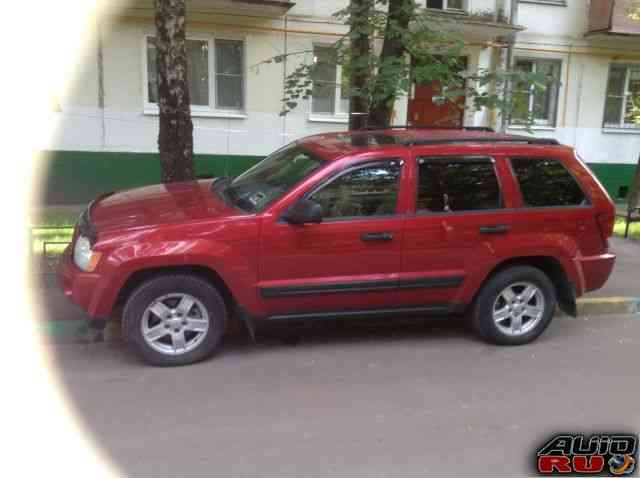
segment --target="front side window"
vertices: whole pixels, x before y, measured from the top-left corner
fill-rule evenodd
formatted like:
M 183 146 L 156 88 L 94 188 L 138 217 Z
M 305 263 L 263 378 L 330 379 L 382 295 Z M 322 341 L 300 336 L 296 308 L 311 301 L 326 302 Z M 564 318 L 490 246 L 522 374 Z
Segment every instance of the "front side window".
M 226 187 L 222 193 L 225 198 L 235 206 L 249 213 L 262 211 L 270 204 L 285 194 L 294 186 L 312 174 L 325 164 L 326 161 L 293 143 L 277 151 L 239 176 Z
M 522 157 L 511 159 L 512 168 L 518 181 L 525 205 L 531 207 L 577 206 L 589 203 L 579 185 L 563 164 L 556 160 L 548 158 L 532 158 Z
M 213 43 L 213 49 L 209 40 L 195 39 L 186 39 L 187 59 L 187 78 L 189 89 L 191 105 L 200 109 L 214 109 L 244 111 L 244 45 L 242 41 L 216 39 Z M 146 104 L 157 104 L 158 98 L 157 67 L 157 50 L 154 37 L 147 37 L 146 52 L 147 67 Z M 214 91 L 209 87 L 212 83 L 216 85 Z
M 502 207 L 500 188 L 493 163 L 490 159 L 460 158 L 418 158 L 419 172 L 416 211 L 425 213 L 430 212 L 435 213 L 498 209 Z
M 603 126 L 606 128 L 629 128 L 631 129 L 640 128 L 640 65 L 623 65 L 615 64 L 611 66 L 609 74 Z
M 353 218 L 377 216 L 386 216 L 395 214 L 398 195 L 401 167 L 396 161 L 365 166 L 346 172 L 312 194 L 309 198 L 321 204 L 323 211 L 323 220 L 342 218 Z
M 313 85 L 311 103 L 311 110 L 312 114 L 326 115 L 347 115 L 349 107 L 349 99 L 347 87 L 348 82 L 343 73 L 342 66 L 337 63 L 336 52 L 334 48 L 326 46 L 315 45 L 313 49 L 315 67 L 312 75 Z
M 527 73 L 542 74 L 550 83 L 545 87 L 526 84 L 515 84 L 513 90 L 514 110 L 511 116 L 511 123 L 516 125 L 532 123 L 539 126 L 555 126 L 556 122 L 559 88 L 558 88 L 561 66 L 561 60 L 531 59 L 516 58 L 515 69 Z

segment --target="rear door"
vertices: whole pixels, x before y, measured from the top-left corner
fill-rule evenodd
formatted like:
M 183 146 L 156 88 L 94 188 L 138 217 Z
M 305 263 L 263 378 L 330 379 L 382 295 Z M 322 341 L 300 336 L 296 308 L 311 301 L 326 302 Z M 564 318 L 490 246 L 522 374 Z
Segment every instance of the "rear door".
M 505 197 L 500 179 L 499 170 L 504 174 L 504 164 L 491 155 L 458 155 L 436 156 L 425 154 L 416 154 L 412 162 L 413 172 L 413 209 L 405 224 L 403 261 L 400 281 L 399 302 L 403 307 L 430 306 L 449 312 L 459 304 L 468 304 L 487 273 L 496 264 L 497 252 L 508 246 L 510 229 L 515 213 L 509 200 Z

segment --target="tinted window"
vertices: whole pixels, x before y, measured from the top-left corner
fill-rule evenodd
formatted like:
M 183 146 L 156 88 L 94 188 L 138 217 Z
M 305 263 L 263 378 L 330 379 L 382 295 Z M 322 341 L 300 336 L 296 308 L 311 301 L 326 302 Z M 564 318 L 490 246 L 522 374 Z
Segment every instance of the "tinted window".
M 437 158 L 419 158 L 419 172 L 417 206 L 417 211 L 442 212 L 450 212 L 475 210 L 496 209 L 501 207 L 500 190 L 493 163 L 488 160 L 477 161 L 470 159 L 445 160 Z
M 295 142 L 275 152 L 236 178 L 224 191 L 225 197 L 238 207 L 248 212 L 259 212 L 286 193 L 295 185 L 319 169 L 324 163 L 323 159 L 299 147 Z
M 585 196 L 577 182 L 559 161 L 545 158 L 512 158 L 511 162 L 513 170 L 518 180 L 525 204 L 530 207 L 569 206 L 580 205 L 587 202 Z
M 329 219 L 334 218 L 391 215 L 395 213 L 398 193 L 398 187 L 400 175 L 400 166 L 394 163 L 367 166 L 347 172 L 313 194 L 310 198 L 321 204 L 323 208 L 323 219 Z

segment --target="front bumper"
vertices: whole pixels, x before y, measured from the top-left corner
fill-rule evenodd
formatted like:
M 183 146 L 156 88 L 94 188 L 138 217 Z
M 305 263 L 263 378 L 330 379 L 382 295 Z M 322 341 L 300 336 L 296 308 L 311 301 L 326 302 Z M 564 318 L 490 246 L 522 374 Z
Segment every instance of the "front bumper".
M 61 257 L 57 270 L 58 281 L 66 297 L 72 302 L 85 310 L 90 317 L 95 319 L 102 318 L 109 314 L 101 308 L 101 274 L 85 272 L 75 266 L 72 256 L 72 244 L 65 249 Z

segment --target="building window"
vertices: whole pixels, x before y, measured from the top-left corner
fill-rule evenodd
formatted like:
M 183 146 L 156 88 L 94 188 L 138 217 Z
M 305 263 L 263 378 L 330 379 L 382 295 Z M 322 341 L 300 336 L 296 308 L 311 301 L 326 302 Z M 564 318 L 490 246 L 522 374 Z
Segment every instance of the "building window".
M 465 0 L 426 0 L 426 7 L 429 8 L 445 10 L 458 10 L 460 11 L 465 10 Z
M 633 129 L 640 128 L 640 65 L 618 65 L 611 65 L 608 83 L 603 126 L 606 128 L 626 128 Z
M 187 79 L 189 88 L 192 110 L 198 111 L 215 110 L 228 110 L 241 112 L 245 109 L 244 100 L 244 45 L 243 41 L 215 39 L 215 41 L 199 39 L 186 39 L 186 46 L 188 62 Z M 157 53 L 154 37 L 148 36 L 146 40 L 146 60 L 147 66 L 145 102 L 148 106 L 157 106 L 158 93 L 157 74 Z
M 337 63 L 336 52 L 332 47 L 315 45 L 313 49 L 315 68 L 313 74 L 313 86 L 311 104 L 311 113 L 319 115 L 347 115 L 349 110 L 349 100 L 347 88 L 348 82 L 343 76 L 342 66 Z
M 588 204 L 588 201 L 579 185 L 568 170 L 557 160 L 545 158 L 533 158 L 522 157 L 511 159 L 511 165 L 518 181 L 525 205 L 529 207 L 546 207 L 575 206 Z
M 529 73 L 543 74 L 551 83 L 545 87 L 538 87 L 534 85 L 516 84 L 514 88 L 513 97 L 515 103 L 511 118 L 511 123 L 517 125 L 531 122 L 538 126 L 555 126 L 556 122 L 561 64 L 561 60 L 533 59 L 517 58 L 515 66 L 517 70 Z
M 418 158 L 419 172 L 416 209 L 418 213 L 435 213 L 498 209 L 502 207 L 500 189 L 493 163 L 490 159 L 460 158 Z

